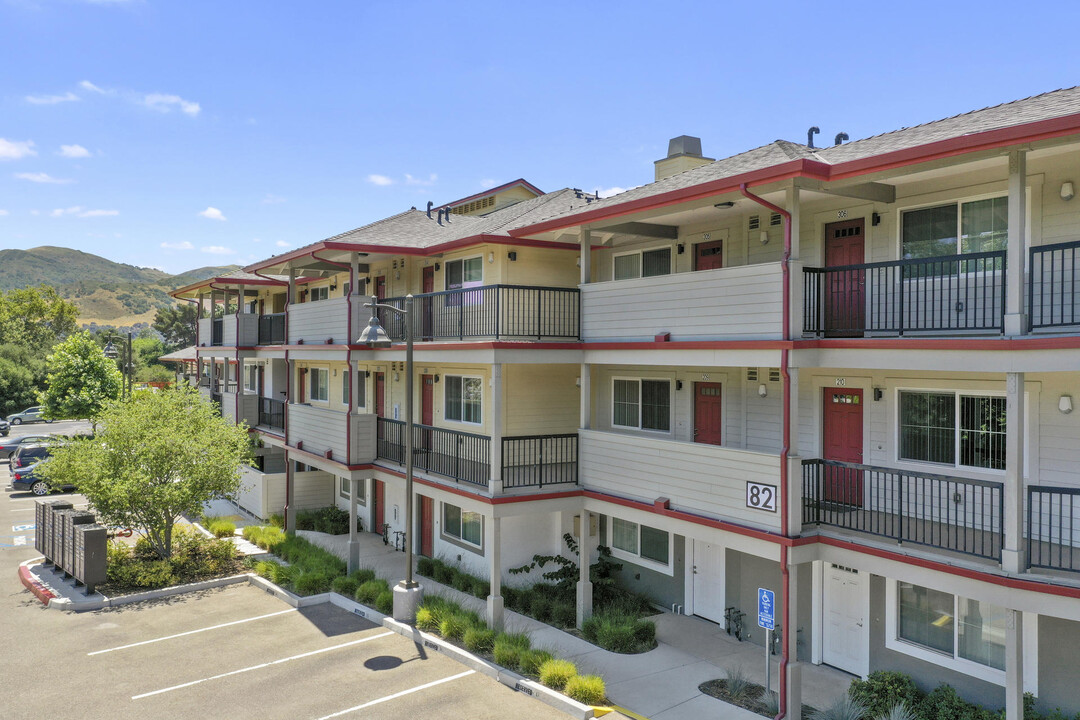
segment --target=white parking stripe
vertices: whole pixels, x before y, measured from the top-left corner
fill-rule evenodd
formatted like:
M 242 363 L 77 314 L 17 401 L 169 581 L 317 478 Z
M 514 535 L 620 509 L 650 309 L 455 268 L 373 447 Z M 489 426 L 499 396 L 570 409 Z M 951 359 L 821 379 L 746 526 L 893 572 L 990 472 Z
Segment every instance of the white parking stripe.
M 139 699 L 193 686 L 202 683 L 240 674 L 315 655 L 352 646 L 395 634 L 392 630 L 383 633 L 334 646 L 320 649 L 297 655 L 232 671 L 166 688 L 132 696 L 132 700 Z
M 475 670 L 469 670 L 462 673 L 418 686 L 344 710 L 323 717 L 318 720 L 328 720 L 342 715 L 360 710 L 410 694 L 474 674 Z
M 297 608 L 290 608 L 285 610 L 263 615 L 229 622 L 213 626 L 193 630 L 168 636 L 147 640 L 126 645 L 87 653 L 88 656 L 93 656 L 173 639 L 208 631 L 246 623 L 266 618 L 278 616 L 288 613 L 297 612 Z

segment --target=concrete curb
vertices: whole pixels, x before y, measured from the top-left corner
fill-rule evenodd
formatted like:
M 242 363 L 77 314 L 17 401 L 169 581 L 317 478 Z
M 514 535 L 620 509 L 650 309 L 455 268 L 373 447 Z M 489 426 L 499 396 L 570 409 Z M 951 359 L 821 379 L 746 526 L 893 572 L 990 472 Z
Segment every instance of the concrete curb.
M 384 624 L 389 617 L 381 613 L 335 592 L 329 593 L 329 602 L 338 607 L 377 624 Z
M 283 601 L 295 608 L 305 607 L 329 602 L 331 593 L 325 593 L 308 596 L 299 596 L 287 590 L 256 574 L 252 573 L 245 577 L 252 586 L 259 588 Z
M 37 558 L 20 563 L 18 572 L 20 580 L 24 586 L 28 589 L 44 604 L 48 606 L 51 600 L 57 596 L 44 585 L 36 579 L 29 569 L 30 564 L 40 563 L 45 558 Z

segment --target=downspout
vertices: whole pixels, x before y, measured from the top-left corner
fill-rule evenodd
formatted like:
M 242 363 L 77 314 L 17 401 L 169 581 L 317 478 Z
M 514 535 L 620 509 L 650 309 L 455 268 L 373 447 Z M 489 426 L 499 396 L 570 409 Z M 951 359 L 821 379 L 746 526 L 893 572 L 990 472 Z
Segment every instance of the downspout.
M 349 379 L 350 387 L 346 418 L 346 451 L 345 464 L 350 467 L 352 463 L 351 456 L 352 445 L 351 440 L 351 431 L 353 407 L 352 402 L 354 389 L 352 385 L 355 380 L 351 375 L 352 371 L 351 357 L 353 340 L 352 335 L 352 305 L 351 300 L 358 279 L 353 276 L 351 265 L 347 267 L 350 277 L 350 284 L 349 291 L 346 295 L 347 318 L 346 322 L 347 368 L 346 372 L 350 374 Z M 339 267 L 346 268 L 342 263 L 322 258 L 313 251 L 310 255 L 316 259 Z
M 751 193 L 746 183 L 742 183 L 739 188 L 742 195 L 782 216 L 784 229 L 783 252 L 781 260 L 782 282 L 782 339 L 786 342 L 781 351 L 780 373 L 782 380 L 782 445 L 780 455 L 780 490 L 781 534 L 786 540 L 788 536 L 788 458 L 791 441 L 791 395 L 789 365 L 789 349 L 785 346 L 790 339 L 790 272 L 789 263 L 791 255 L 792 232 L 790 212 Z M 781 658 L 779 666 L 779 711 L 774 720 L 784 720 L 786 713 L 787 687 L 787 669 L 789 662 L 789 639 L 785 638 L 781 645 Z M 780 547 L 780 565 L 782 581 L 782 601 L 785 614 L 789 614 L 790 584 L 787 543 L 782 543 Z M 794 630 L 788 626 L 788 636 Z

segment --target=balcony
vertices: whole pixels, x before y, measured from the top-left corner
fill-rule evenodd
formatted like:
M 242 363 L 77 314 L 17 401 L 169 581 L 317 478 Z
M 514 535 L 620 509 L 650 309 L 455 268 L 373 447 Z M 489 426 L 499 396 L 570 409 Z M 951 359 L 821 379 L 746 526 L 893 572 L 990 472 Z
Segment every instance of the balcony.
M 781 520 L 778 511 L 752 509 L 747 506 L 747 482 L 751 481 L 778 488 L 780 474 L 780 456 L 707 444 L 683 442 L 657 437 L 592 430 L 580 430 L 581 484 L 591 490 L 632 497 L 651 504 L 660 496 L 669 498 L 672 507 L 773 531 L 780 530 Z
M 1030 329 L 1055 328 L 1080 325 L 1080 293 L 1078 289 L 1078 262 L 1080 258 L 1080 241 L 1032 247 L 1029 250 L 1029 271 L 1028 302 Z
M 412 326 L 414 340 L 418 342 L 475 339 L 495 339 L 577 340 L 580 335 L 579 291 L 575 288 L 566 288 L 494 285 L 414 295 Z M 392 340 L 403 341 L 405 337 L 404 319 L 396 313 L 380 308 L 378 318 Z M 380 301 L 394 307 L 403 308 L 405 299 L 398 297 Z M 354 311 L 364 313 L 363 319 L 366 323 L 367 310 L 358 306 Z
M 652 341 L 659 332 L 669 332 L 673 340 L 772 339 L 782 338 L 782 271 L 779 263 L 764 263 L 743 266 L 626 280 L 591 283 L 582 286 L 582 336 L 585 341 Z
M 1003 483 L 959 478 L 817 459 L 803 460 L 803 525 L 831 527 L 893 539 L 898 543 L 912 543 L 997 561 L 1001 560 L 1003 537 Z
M 567 434 L 506 437 L 502 438 L 502 477 L 503 489 L 578 484 L 578 433 Z
M 823 268 L 804 268 L 803 333 L 819 336 L 901 336 L 907 333 L 1003 333 L 1004 327 L 1006 272 L 1006 251 L 997 251 L 931 258 L 903 260 Z
M 322 456 L 342 464 L 358 464 L 370 462 L 375 459 L 375 415 L 365 414 L 348 416 L 343 412 L 302 404 L 288 404 L 286 409 L 287 415 L 289 443 L 307 452 Z
M 285 409 L 286 403 L 283 401 L 259 396 L 257 416 L 258 426 L 279 433 L 284 433 Z
M 1028 567 L 1080 572 L 1080 487 L 1029 486 L 1027 498 L 1027 563 Z
M 259 463 L 262 467 L 242 466 L 241 471 L 241 481 L 237 496 L 237 504 L 260 519 L 267 520 L 271 514 L 282 513 L 286 500 L 286 487 L 287 479 L 283 457 L 272 462 L 264 455 L 256 459 L 264 462 Z
M 223 318 L 213 318 L 210 323 L 211 327 L 211 346 L 221 346 L 223 343 L 223 326 L 224 328 Z
M 276 313 L 274 314 L 266 314 L 259 316 L 258 323 L 258 330 L 257 345 L 283 345 L 286 341 L 285 323 L 286 313 Z
M 329 340 L 336 344 L 346 344 L 351 342 L 351 337 L 346 298 L 335 298 L 312 302 L 291 304 L 289 308 L 288 339 L 289 344 L 326 344 Z
M 258 417 L 258 396 L 244 392 L 241 388 L 240 392 L 225 392 L 221 394 L 222 416 L 237 424 L 243 422 L 249 426 L 253 426 Z

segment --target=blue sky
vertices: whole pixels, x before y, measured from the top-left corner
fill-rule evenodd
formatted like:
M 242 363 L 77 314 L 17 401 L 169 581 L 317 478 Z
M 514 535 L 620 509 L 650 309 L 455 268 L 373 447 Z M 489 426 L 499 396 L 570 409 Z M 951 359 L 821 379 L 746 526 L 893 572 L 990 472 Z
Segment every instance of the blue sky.
M 819 145 L 843 130 L 854 139 L 1080 83 L 1080 45 L 1074 38 L 1080 11 L 1074 3 L 622 3 L 584 2 L 484 3 L 144 0 L 0 0 L 0 248 L 61 244 L 124 262 L 178 272 L 208 264 L 247 263 L 416 206 L 449 201 L 522 176 L 546 191 L 568 186 L 608 191 L 649 182 L 669 138 L 682 134 L 700 135 L 706 156 L 720 158 L 781 138 L 804 143 L 808 126 L 820 126 Z

